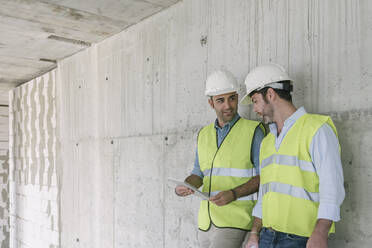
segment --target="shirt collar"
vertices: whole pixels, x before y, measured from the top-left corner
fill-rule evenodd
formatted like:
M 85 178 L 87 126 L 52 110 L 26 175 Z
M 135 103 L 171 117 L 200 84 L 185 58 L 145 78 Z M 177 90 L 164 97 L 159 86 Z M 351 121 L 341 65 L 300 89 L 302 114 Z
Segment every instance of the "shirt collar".
M 301 107 L 298 109 L 290 116 L 284 121 L 284 126 L 288 126 L 293 124 L 295 122 L 301 117 L 305 114 L 307 113 L 304 107 Z M 270 131 L 273 133 L 277 133 L 277 127 L 276 123 L 272 123 L 270 124 L 269 125 Z
M 235 124 L 240 117 L 241 116 L 237 113 L 236 113 L 232 120 L 229 122 L 225 123 L 224 127 L 222 128 L 228 127 L 229 128 Z M 223 129 L 220 127 L 219 127 L 218 123 L 218 119 L 216 119 L 215 122 L 215 127 L 216 131 L 218 129 Z

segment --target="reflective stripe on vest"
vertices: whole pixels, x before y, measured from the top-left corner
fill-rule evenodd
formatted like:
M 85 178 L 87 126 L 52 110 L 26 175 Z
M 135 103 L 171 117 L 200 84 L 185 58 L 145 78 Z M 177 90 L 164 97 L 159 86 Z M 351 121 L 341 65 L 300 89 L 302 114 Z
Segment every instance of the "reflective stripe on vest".
M 245 169 L 227 168 L 213 168 L 213 170 L 211 169 L 207 169 L 203 171 L 203 175 L 206 176 L 225 176 L 238 177 L 245 178 L 243 177 L 249 178 L 254 176 L 255 174 L 255 169 Z M 212 170 L 212 175 L 211 173 Z
M 301 160 L 297 158 L 299 157 L 293 156 L 283 155 L 277 154 L 273 154 L 273 155 L 269 157 L 264 159 L 261 164 L 261 168 L 263 168 L 273 163 L 281 165 L 295 166 L 299 167 L 302 171 L 316 172 L 315 168 L 312 162 Z
M 259 123 L 241 118 L 230 128 L 230 130 L 218 149 L 216 130 L 213 124 L 206 126 L 199 132 L 198 139 L 198 156 L 200 168 L 204 175 L 202 191 L 212 196 L 217 194 L 222 191 L 226 191 L 232 189 L 245 183 L 254 175 L 254 167 L 251 160 L 251 146 L 255 130 Z M 226 227 L 250 230 L 253 219 L 251 215 L 256 198 L 254 193 L 252 196 L 243 197 L 223 206 L 219 206 L 204 200 L 201 201 L 198 219 L 199 229 L 204 230 L 208 230 L 212 222 L 216 227 Z
M 260 179 L 262 195 L 262 222 L 264 227 L 270 227 L 278 231 L 303 236 L 310 237 L 316 224 L 320 199 L 319 190 L 319 178 L 309 152 L 310 146 L 314 136 L 322 125 L 328 124 L 337 135 L 336 129 L 330 117 L 310 114 L 305 114 L 299 118 L 287 132 L 278 150 L 276 150 L 275 143 L 275 136 L 271 133 L 266 136 L 262 142 L 260 152 L 260 162 L 261 172 Z M 335 232 L 334 223 L 329 232 Z
M 313 202 L 319 202 L 319 193 L 313 192 L 309 192 L 302 188 L 287 184 L 276 182 L 272 182 L 262 185 L 262 195 L 264 195 L 269 192 L 274 192 L 289 195 L 293 197 L 299 198 L 312 201 Z

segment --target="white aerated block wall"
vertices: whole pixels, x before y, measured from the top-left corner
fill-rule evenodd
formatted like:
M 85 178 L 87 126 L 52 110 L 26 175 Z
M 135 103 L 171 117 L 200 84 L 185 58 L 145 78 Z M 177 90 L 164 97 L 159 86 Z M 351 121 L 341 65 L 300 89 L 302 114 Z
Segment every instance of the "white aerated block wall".
M 10 177 L 9 181 L 10 195 L 10 247 L 15 248 L 29 247 L 38 248 L 46 247 L 50 248 L 59 246 L 59 213 L 58 192 L 56 172 L 56 131 L 55 70 L 10 91 L 10 124 L 11 128 L 10 139 Z

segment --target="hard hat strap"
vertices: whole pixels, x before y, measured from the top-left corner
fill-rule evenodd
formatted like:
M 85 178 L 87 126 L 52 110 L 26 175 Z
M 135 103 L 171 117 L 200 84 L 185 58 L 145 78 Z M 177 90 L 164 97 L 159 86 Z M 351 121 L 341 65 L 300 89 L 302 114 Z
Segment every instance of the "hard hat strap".
M 282 82 L 283 86 L 283 90 L 285 90 L 289 92 L 292 92 L 293 90 L 293 86 L 290 81 L 284 81 Z
M 263 87 L 256 90 L 257 91 L 261 90 L 261 89 L 269 87 L 275 89 L 289 91 L 287 92 L 292 92 L 293 88 L 293 84 L 292 86 L 291 81 L 287 80 L 289 81 L 283 81 L 275 82 L 268 84 Z

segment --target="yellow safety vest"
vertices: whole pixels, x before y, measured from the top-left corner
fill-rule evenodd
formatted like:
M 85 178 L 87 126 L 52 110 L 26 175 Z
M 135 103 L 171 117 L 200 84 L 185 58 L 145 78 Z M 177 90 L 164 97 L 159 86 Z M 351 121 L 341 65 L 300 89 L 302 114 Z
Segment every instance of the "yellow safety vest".
M 261 143 L 260 156 L 260 181 L 263 198 L 262 205 L 262 219 L 264 227 L 270 227 L 277 231 L 293 234 L 301 236 L 310 237 L 316 225 L 319 202 L 319 178 L 317 174 L 309 152 L 311 143 L 314 136 L 320 127 L 326 123 L 331 127 L 337 136 L 337 131 L 330 117 L 326 116 L 311 114 L 305 114 L 298 119 L 287 133 L 282 142 L 278 151 L 275 149 L 275 136 L 271 133 L 267 135 Z M 335 232 L 335 227 L 333 222 L 330 232 Z
M 228 134 L 218 149 L 217 144 L 217 139 L 214 124 L 211 124 L 201 129 L 198 136 L 198 157 L 201 170 L 204 176 L 202 192 L 207 192 L 211 197 L 222 191 L 229 190 L 247 182 L 255 174 L 254 167 L 251 161 L 251 145 L 255 129 L 260 123 L 256 121 L 252 121 L 240 118 L 231 128 Z M 199 229 L 207 231 L 210 227 L 211 223 L 218 227 L 229 227 L 250 230 L 252 223 L 251 213 L 255 204 L 254 195 L 243 197 L 224 206 L 218 206 L 205 200 L 201 201 L 198 220 L 199 225 Z

